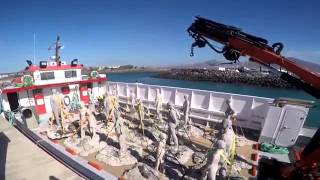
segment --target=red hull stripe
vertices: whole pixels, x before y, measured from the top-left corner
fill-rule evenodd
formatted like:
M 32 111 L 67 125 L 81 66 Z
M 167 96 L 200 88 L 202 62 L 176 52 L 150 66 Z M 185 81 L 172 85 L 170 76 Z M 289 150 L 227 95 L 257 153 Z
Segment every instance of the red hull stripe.
M 41 85 L 36 85 L 25 87 L 21 87 L 11 88 L 3 89 L 2 92 L 5 93 L 9 93 L 23 91 L 36 89 L 45 88 L 56 87 L 60 86 L 64 86 L 72 84 L 83 84 L 95 82 L 103 82 L 107 80 L 107 78 L 95 78 L 93 79 L 83 80 L 71 82 L 63 83 L 56 83 Z

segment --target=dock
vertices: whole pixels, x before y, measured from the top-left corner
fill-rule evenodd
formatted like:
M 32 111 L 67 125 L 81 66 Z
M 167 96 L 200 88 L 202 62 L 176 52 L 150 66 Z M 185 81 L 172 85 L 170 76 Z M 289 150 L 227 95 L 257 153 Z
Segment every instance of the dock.
M 74 172 L 65 166 L 41 149 L 35 144 L 22 134 L 14 127 L 9 125 L 8 121 L 1 117 L 0 118 L 0 179 L 22 179 L 26 180 L 41 179 L 57 180 L 60 179 L 68 180 L 83 179 Z

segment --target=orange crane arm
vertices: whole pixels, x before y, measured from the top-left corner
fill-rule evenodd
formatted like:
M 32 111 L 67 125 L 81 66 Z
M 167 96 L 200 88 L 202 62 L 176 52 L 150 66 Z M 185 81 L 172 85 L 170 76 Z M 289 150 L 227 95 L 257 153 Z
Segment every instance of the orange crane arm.
M 282 56 L 277 54 L 274 52 L 254 46 L 253 47 L 250 43 L 233 38 L 229 38 L 230 46 L 231 47 L 235 49 L 239 49 L 240 51 L 240 55 L 245 56 L 249 56 L 253 58 L 255 60 L 261 63 L 266 64 L 276 64 L 286 69 L 297 76 L 302 80 L 317 89 L 320 90 L 320 74 L 313 72 L 302 66 Z
M 234 62 L 238 61 L 240 56 L 249 56 L 250 59 L 266 65 L 276 64 L 284 68 L 291 73 L 295 75 L 293 76 L 288 74 L 284 77 L 290 77 L 290 79 L 294 79 L 294 83 L 299 84 L 304 89 L 316 97 L 320 97 L 320 72 L 313 72 L 307 68 L 285 57 L 280 55 L 283 48 L 283 43 L 276 43 L 271 46 L 268 45 L 268 41 L 262 38 L 251 35 L 244 32 L 239 28 L 219 23 L 197 16 L 195 21 L 188 29 L 189 34 L 196 40 L 192 45 L 191 50 L 191 56 L 193 56 L 193 48 L 197 47 L 201 48 L 207 45 L 218 53 L 222 53 L 226 59 Z M 224 47 L 220 50 L 214 47 L 207 39 L 215 41 L 224 45 Z

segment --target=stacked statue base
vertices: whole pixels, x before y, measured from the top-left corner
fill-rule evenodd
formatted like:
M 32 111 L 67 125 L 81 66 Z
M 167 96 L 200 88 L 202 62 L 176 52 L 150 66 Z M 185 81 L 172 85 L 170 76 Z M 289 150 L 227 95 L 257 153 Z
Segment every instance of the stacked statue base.
M 187 125 L 182 125 L 177 128 L 178 130 L 177 132 L 179 136 L 180 136 L 186 139 L 189 139 L 189 137 L 200 138 L 204 136 L 204 131 L 197 127 L 190 125 L 191 126 Z
M 53 140 L 62 139 L 68 137 L 69 137 L 73 134 L 72 132 L 68 133 L 64 133 L 60 130 L 47 129 L 49 130 L 46 131 L 47 135 L 48 138 Z
M 177 164 L 184 164 L 188 162 L 188 161 L 192 159 L 192 157 L 193 153 L 195 152 L 188 147 L 183 145 L 180 145 L 178 151 L 175 151 L 175 148 L 171 146 L 172 147 L 168 147 L 168 149 L 166 158 L 170 161 L 175 162 Z M 178 162 L 175 161 L 180 161 Z
M 161 174 L 160 176 L 159 172 L 155 171 L 154 169 L 147 165 L 142 163 L 137 163 L 133 168 L 123 174 L 123 176 L 125 179 L 132 180 L 157 180 L 161 179 L 165 180 L 168 179 L 165 175 Z
M 53 140 L 57 139 L 61 139 L 69 137 L 73 135 L 74 133 L 74 131 L 73 130 L 69 130 L 64 132 L 62 130 L 55 127 L 51 127 L 53 128 L 48 128 L 46 131 L 47 136 L 49 139 L 53 139 Z M 68 128 L 70 124 L 66 124 L 66 125 Z
M 105 144 L 105 147 L 102 148 L 96 156 L 95 158 L 99 161 L 105 163 L 106 165 L 115 166 L 133 165 L 133 164 L 137 163 L 137 159 L 130 154 L 129 152 L 125 152 L 120 155 L 119 149 L 116 148 L 112 146 Z
M 91 137 L 89 136 L 85 136 L 83 139 L 70 137 L 65 140 L 64 143 L 65 146 L 73 149 L 81 156 L 89 156 L 87 155 L 100 151 L 99 138 L 98 136 L 94 136 L 91 140 Z

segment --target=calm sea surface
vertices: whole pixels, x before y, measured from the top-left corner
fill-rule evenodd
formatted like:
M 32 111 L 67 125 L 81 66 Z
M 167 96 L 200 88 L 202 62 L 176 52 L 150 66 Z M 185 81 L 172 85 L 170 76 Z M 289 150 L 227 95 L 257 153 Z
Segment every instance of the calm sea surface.
M 206 90 L 216 91 L 221 92 L 235 93 L 239 94 L 257 96 L 273 98 L 282 97 L 286 97 L 300 99 L 311 100 L 315 101 L 314 107 L 310 109 L 306 124 L 304 125 L 308 126 L 319 127 L 320 123 L 320 101 L 318 101 L 313 97 L 305 92 L 301 90 L 287 89 L 269 88 L 238 84 L 228 84 L 218 83 L 199 81 L 185 81 L 181 80 L 163 79 L 150 77 L 155 73 L 111 73 L 107 74 L 107 78 L 111 81 L 132 83 L 137 82 L 147 84 L 167 86 L 171 86 L 187 88 Z

